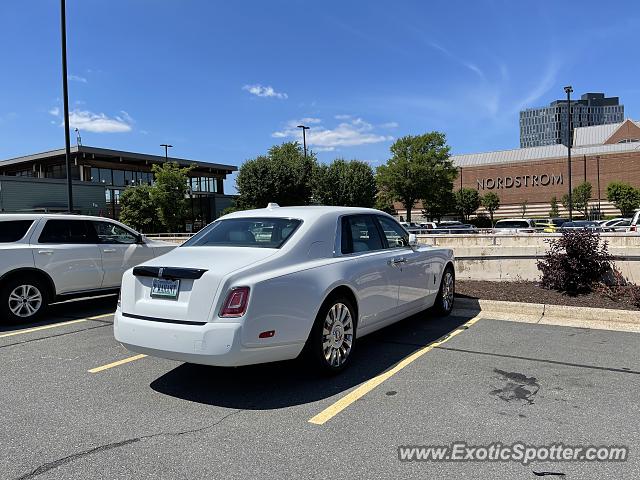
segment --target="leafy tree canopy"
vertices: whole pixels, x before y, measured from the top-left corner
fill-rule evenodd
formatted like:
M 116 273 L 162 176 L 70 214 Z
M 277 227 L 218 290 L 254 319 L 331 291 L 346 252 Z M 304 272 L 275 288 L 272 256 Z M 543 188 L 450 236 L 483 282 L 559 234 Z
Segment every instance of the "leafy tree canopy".
M 457 211 L 461 214 L 465 221 L 468 221 L 470 215 L 474 213 L 479 208 L 481 204 L 480 196 L 478 190 L 466 187 L 459 190 L 455 193 L 455 196 Z
M 349 206 L 370 208 L 375 205 L 377 189 L 374 173 L 369 164 L 358 160 L 348 161 L 341 159 L 336 159 L 330 164 L 319 165 L 314 171 L 313 182 L 313 198 L 315 202 L 326 205 Z
M 411 221 L 411 212 L 416 201 L 420 199 L 428 199 L 434 190 L 442 188 L 450 190 L 457 171 L 450 158 L 450 149 L 446 142 L 446 138 L 444 133 L 434 131 L 422 135 L 402 137 L 395 141 L 391 147 L 392 156 L 385 165 L 379 166 L 376 173 L 376 178 L 379 188 L 387 192 L 394 201 L 400 201 L 407 210 L 407 221 Z
M 270 148 L 267 154 L 247 161 L 240 167 L 236 181 L 236 185 L 239 196 L 237 202 L 238 208 L 264 208 L 270 202 L 275 202 L 282 206 L 301 205 L 306 205 L 310 203 L 312 192 L 312 176 L 317 164 L 315 156 L 312 152 L 305 158 L 302 147 L 296 142 L 288 142 Z
M 623 217 L 628 217 L 632 216 L 635 210 L 640 207 L 640 190 L 627 183 L 621 182 L 611 182 L 607 187 L 607 198 L 614 206 L 620 210 Z

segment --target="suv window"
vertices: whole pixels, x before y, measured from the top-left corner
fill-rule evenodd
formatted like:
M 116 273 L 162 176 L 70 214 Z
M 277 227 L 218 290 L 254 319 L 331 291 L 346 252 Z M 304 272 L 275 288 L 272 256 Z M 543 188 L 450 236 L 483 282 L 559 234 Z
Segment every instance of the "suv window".
M 395 221 L 389 218 L 381 216 L 376 216 L 377 219 L 380 225 L 389 248 L 401 248 L 409 246 L 409 234 Z
M 380 250 L 384 248 L 378 229 L 372 217 L 368 215 L 350 215 L 342 218 L 341 245 L 341 252 L 344 254 Z
M 93 244 L 98 243 L 94 230 L 88 221 L 82 220 L 64 220 L 53 219 L 47 221 L 39 237 L 39 243 L 57 243 L 80 244 Z
M 138 242 L 138 237 L 129 231 L 114 223 L 102 221 L 94 221 L 92 223 L 95 228 L 99 243 L 106 244 L 134 244 Z
M 12 220 L 10 221 L 4 221 L 0 222 L 0 243 L 4 243 L 15 242 L 23 238 L 33 222 L 32 220 Z

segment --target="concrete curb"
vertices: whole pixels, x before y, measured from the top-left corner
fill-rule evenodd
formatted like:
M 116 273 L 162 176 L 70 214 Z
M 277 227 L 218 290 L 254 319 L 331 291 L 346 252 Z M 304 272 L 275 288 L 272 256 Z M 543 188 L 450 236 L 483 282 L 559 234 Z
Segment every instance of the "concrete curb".
M 550 318 L 602 323 L 605 322 L 635 324 L 640 325 L 640 311 L 634 311 L 598 308 L 555 305 L 487 300 L 464 298 L 455 298 L 455 309 L 474 311 L 479 311 L 487 315 L 494 314 L 534 317 L 540 318 L 542 324 L 544 319 Z

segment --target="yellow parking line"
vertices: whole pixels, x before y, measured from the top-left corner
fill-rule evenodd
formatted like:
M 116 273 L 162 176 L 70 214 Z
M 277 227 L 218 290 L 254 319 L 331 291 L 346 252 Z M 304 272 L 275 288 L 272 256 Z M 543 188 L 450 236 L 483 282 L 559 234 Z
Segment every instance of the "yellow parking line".
M 88 370 L 89 373 L 98 373 L 105 370 L 109 369 L 131 362 L 147 357 L 148 356 L 144 354 L 141 354 L 130 357 L 114 362 L 101 366 Z
M 6 333 L 0 334 L 0 338 L 4 338 L 22 334 L 24 334 L 55 328 L 70 325 L 84 322 L 94 320 L 114 315 L 111 312 L 110 314 L 106 314 L 94 316 L 86 318 L 57 323 L 36 327 L 14 331 Z
M 353 403 L 368 393 L 388 379 L 413 362 L 439 345 L 444 343 L 478 321 L 480 317 L 476 316 L 448 334 L 428 344 L 419 350 L 408 356 L 399 362 L 392 368 L 373 378 L 364 383 L 309 420 L 309 423 L 322 425 Z

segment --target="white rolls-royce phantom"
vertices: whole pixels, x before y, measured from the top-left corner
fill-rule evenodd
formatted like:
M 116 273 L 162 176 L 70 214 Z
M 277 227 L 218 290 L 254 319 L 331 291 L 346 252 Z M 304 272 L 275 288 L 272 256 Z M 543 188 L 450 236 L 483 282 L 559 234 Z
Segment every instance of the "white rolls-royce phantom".
M 124 276 L 114 324 L 115 338 L 131 351 L 192 363 L 222 366 L 236 366 L 292 359 L 303 353 L 320 369 L 330 372 L 340 371 L 349 363 L 358 338 L 432 306 L 437 314 L 446 315 L 453 309 L 455 276 L 452 250 L 418 244 L 415 235 L 411 235 L 391 216 L 374 209 L 317 206 L 285 207 L 270 204 L 267 208 L 233 213 L 222 217 L 206 227 L 179 248 L 127 271 Z

